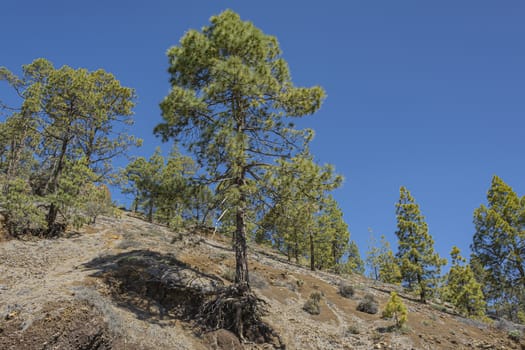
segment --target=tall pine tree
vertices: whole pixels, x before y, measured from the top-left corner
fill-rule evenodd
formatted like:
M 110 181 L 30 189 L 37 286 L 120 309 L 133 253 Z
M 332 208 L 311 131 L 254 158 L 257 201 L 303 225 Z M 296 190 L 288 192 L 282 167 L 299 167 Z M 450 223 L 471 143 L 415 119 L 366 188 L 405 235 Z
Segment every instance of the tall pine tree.
M 190 30 L 182 37 L 179 44 L 169 49 L 171 91 L 161 104 L 164 122 L 155 128 L 156 133 L 162 135 L 164 140 L 172 138 L 178 139 L 194 153 L 198 164 L 204 166 L 210 182 L 220 183 L 223 190 L 228 190 L 227 198 L 235 214 L 235 242 L 236 270 L 235 283 L 249 290 L 249 283 L 246 236 L 250 210 L 250 195 L 260 192 L 260 185 L 265 173 L 276 165 L 275 160 L 300 151 L 311 137 L 311 133 L 295 129 L 288 118 L 313 114 L 320 106 L 325 92 L 319 87 L 307 88 L 295 87 L 292 83 L 287 64 L 283 58 L 276 38 L 265 34 L 250 22 L 242 21 L 237 13 L 229 10 L 211 18 L 211 25 L 204 27 L 202 31 Z
M 396 205 L 398 248 L 396 256 L 400 265 L 402 280 L 405 285 L 410 289 L 418 292 L 422 302 L 426 302 L 427 298 L 432 294 L 432 290 L 436 287 L 437 278 L 439 277 L 441 266 L 446 265 L 446 260 L 439 257 L 433 248 L 434 242 L 428 231 L 428 227 L 423 216 L 420 212 L 419 206 L 409 192 L 405 187 L 400 187 L 400 199 Z
M 494 176 L 487 194 L 488 205 L 482 205 L 474 211 L 475 232 L 471 246 L 472 254 L 471 260 L 476 264 L 477 278 L 483 283 L 485 295 L 492 311 L 498 315 L 507 317 L 515 321 L 519 321 L 518 313 L 525 313 L 525 196 L 520 198 L 501 178 Z

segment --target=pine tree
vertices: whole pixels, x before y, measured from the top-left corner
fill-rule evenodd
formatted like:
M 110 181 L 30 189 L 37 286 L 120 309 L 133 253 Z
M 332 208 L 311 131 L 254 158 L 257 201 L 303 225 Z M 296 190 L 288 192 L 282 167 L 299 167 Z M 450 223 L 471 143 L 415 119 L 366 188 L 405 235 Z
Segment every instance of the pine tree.
M 343 214 L 336 200 L 330 194 L 321 200 L 322 204 L 317 218 L 318 226 L 315 238 L 315 250 L 316 264 L 318 269 L 335 269 L 335 272 L 344 272 L 345 267 L 349 267 L 342 261 L 344 256 L 349 252 L 350 248 L 349 243 L 350 233 L 347 225 L 343 218 Z M 358 270 L 361 266 L 359 263 L 359 252 L 356 250 L 351 250 L 351 256 L 356 258 L 352 268 Z
M 351 240 L 348 244 L 347 253 L 347 260 L 342 269 L 346 273 L 355 273 L 360 275 L 364 274 L 365 269 L 365 265 L 362 259 L 357 245 L 355 241 Z
M 125 169 L 120 172 L 122 192 L 134 195 L 134 211 L 141 211 L 150 222 L 156 221 L 165 224 L 174 230 L 183 226 L 198 226 L 199 222 L 206 220 L 205 216 L 212 200 L 211 195 L 207 194 L 205 186 L 192 184 L 191 177 L 197 172 L 192 158 L 182 155 L 175 147 L 170 153 L 167 160 L 162 154 L 158 146 L 154 153 L 149 159 L 138 157 L 128 164 Z M 202 201 L 210 201 L 205 203 Z
M 398 296 L 396 292 L 391 292 L 390 298 L 385 307 L 385 309 L 381 315 L 385 318 L 394 318 L 396 327 L 400 328 L 407 322 L 408 318 L 408 311 L 406 307 L 399 296 Z
M 223 291 L 211 308 L 218 314 L 219 320 L 213 315 L 205 316 L 215 325 L 230 322 L 226 317 L 237 320 L 229 327 L 243 338 L 244 329 L 254 329 L 260 321 L 258 299 L 251 290 L 249 282 L 247 251 L 247 238 L 251 230 L 250 226 L 258 217 L 264 186 L 268 184 L 268 172 L 279 166 L 277 160 L 288 159 L 301 152 L 312 137 L 311 130 L 296 130 L 290 118 L 313 114 L 320 106 L 325 93 L 320 87 L 306 88 L 295 87 L 292 83 L 286 62 L 282 58 L 276 38 L 265 34 L 251 23 L 243 21 L 230 9 L 210 19 L 211 23 L 200 31 L 190 30 L 183 36 L 178 45 L 169 49 L 171 91 L 161 104 L 164 122 L 155 128 L 155 133 L 162 136 L 164 140 L 175 139 L 194 154 L 197 164 L 202 167 L 202 181 L 215 186 L 217 199 L 228 211 L 224 216 L 234 218 L 235 229 L 232 236 L 236 262 L 234 284 Z
M 89 184 L 94 183 L 96 176 L 94 172 L 89 168 L 87 159 L 83 158 L 77 161 L 67 160 L 64 165 L 64 172 L 58 179 L 56 190 L 45 197 L 47 201 L 51 202 L 56 208 L 57 214 L 60 214 L 65 224 L 72 224 L 76 229 L 87 223 L 91 222 L 93 218 L 85 211 L 87 202 L 89 198 L 83 196 L 83 192 Z
M 370 235 L 369 248 L 367 255 L 366 262 L 371 272 L 371 276 L 372 278 L 386 283 L 399 284 L 401 280 L 401 272 L 395 257 L 385 236 L 381 235 L 379 246 L 377 244 L 370 229 Z
M 138 157 L 128 164 L 122 173 L 123 180 L 125 184 L 123 188 L 123 193 L 132 193 L 135 195 L 134 202 L 137 209 L 142 209 L 148 221 L 153 223 L 153 219 L 157 206 L 157 201 L 160 195 L 162 183 L 162 172 L 165 164 L 165 158 L 161 155 L 161 151 L 158 146 L 153 154 L 148 160 L 143 157 Z
M 451 255 L 452 265 L 445 279 L 445 285 L 443 289 L 443 299 L 452 303 L 461 314 L 469 317 L 482 318 L 485 314 L 486 305 L 482 291 L 481 284 L 476 281 L 473 271 L 468 264 L 463 265 L 466 260 L 460 255 L 460 251 L 455 245 L 451 251 Z
M 388 249 L 385 254 L 380 256 L 379 275 L 379 280 L 385 283 L 398 284 L 400 283 L 402 279 L 401 270 L 395 257 L 392 250 Z
M 85 69 L 76 69 L 66 66 L 57 69 L 47 60 L 40 58 L 23 67 L 23 77 L 19 78 L 4 68 L 0 68 L 0 80 L 6 80 L 22 99 L 20 111 L 10 116 L 1 129 L 2 137 L 9 144 L 2 149 L 4 181 L 4 195 L 8 195 L 10 181 L 17 177 L 25 181 L 30 180 L 31 193 L 37 196 L 38 207 L 46 209 L 46 235 L 52 235 L 67 225 L 67 212 L 62 205 L 80 193 L 78 188 L 71 188 L 70 183 L 80 185 L 89 181 L 108 181 L 107 175 L 111 169 L 110 160 L 134 145 L 140 144 L 140 140 L 126 134 L 125 127 L 133 122 L 131 118 L 135 95 L 132 89 L 121 86 L 114 76 L 102 70 L 91 72 Z M 68 166 L 76 169 L 81 166 L 89 168 L 89 172 L 98 176 L 94 179 L 73 179 L 73 174 L 66 173 Z M 68 188 L 73 192 L 66 192 L 64 188 Z M 88 171 L 79 173 L 87 175 Z
M 400 187 L 400 200 L 396 205 L 397 224 L 398 250 L 396 257 L 400 264 L 402 279 L 406 286 L 412 290 L 418 290 L 421 302 L 426 302 L 436 284 L 436 280 L 439 276 L 441 266 L 446 265 L 446 260 L 441 258 L 435 252 L 433 247 L 434 243 L 432 238 L 428 232 L 428 227 L 420 211 L 419 207 L 410 193 L 405 187 Z
M 349 234 L 347 225 L 343 222 L 342 214 L 335 201 L 328 193 L 339 186 L 342 181 L 342 177 L 334 174 L 333 168 L 329 165 L 321 166 L 315 163 L 311 155 L 306 151 L 288 161 L 278 160 L 279 167 L 267 173 L 269 186 L 266 187 L 269 196 L 273 202 L 273 206 L 263 218 L 261 228 L 266 230 L 270 229 L 275 235 L 268 238 L 278 244 L 287 254 L 298 262 L 300 257 L 308 257 L 311 270 L 334 267 L 338 263 L 345 251 L 338 250 L 342 247 L 346 250 Z
M 488 206 L 482 205 L 474 212 L 475 233 L 473 237 L 471 261 L 475 262 L 477 275 L 484 288 L 484 292 L 491 309 L 498 315 L 504 316 L 515 321 L 519 321 L 518 312 L 525 312 L 525 227 L 524 223 L 525 213 L 525 196 L 520 198 L 501 178 L 494 176 L 487 196 Z
M 191 179 L 195 174 L 197 169 L 191 157 L 183 156 L 177 148 L 173 147 L 168 157 L 164 160 L 158 175 L 158 190 L 155 194 L 155 201 L 156 205 L 155 219 L 160 222 L 167 224 L 170 228 L 175 229 L 185 226 L 199 226 L 201 220 L 205 220 L 205 212 L 201 213 L 200 210 L 205 211 L 207 207 L 197 201 L 198 196 L 204 196 L 205 186 L 193 185 Z M 210 202 L 206 205 L 211 205 L 213 200 L 210 196 L 202 198 Z
M 4 218 L 5 227 L 11 236 L 17 236 L 23 234 L 28 234 L 40 231 L 45 225 L 45 215 L 38 207 L 38 198 L 31 191 L 31 187 L 28 181 L 22 178 L 17 177 L 7 182 L 8 190 L 3 191 L 0 195 L 0 204 Z
M 282 59 L 277 39 L 264 33 L 249 22 L 242 21 L 231 9 L 211 18 L 211 24 L 200 31 L 190 30 L 180 39 L 180 44 L 169 49 L 170 69 L 172 90 L 161 104 L 164 122 L 155 128 L 155 132 L 163 136 L 164 140 L 172 138 L 179 139 L 195 154 L 197 162 L 205 166 L 209 181 L 220 183 L 223 189 L 229 191 L 228 197 L 235 214 L 235 224 L 236 284 L 248 285 L 248 264 L 246 252 L 246 241 L 250 194 L 259 192 L 259 185 L 267 170 L 275 165 L 275 159 L 288 156 L 302 147 L 311 137 L 311 133 L 294 129 L 292 124 L 287 122 L 287 117 L 300 117 L 314 113 L 320 107 L 324 92 L 320 87 L 298 88 L 293 86 L 286 62 Z
M 379 268 L 380 266 L 379 261 L 379 257 L 381 253 L 381 247 L 377 247 L 377 241 L 371 228 L 368 228 L 369 234 L 368 249 L 366 253 L 366 266 L 369 270 L 369 277 L 375 280 L 379 280 Z
M 357 246 L 352 240 L 349 244 L 350 234 L 349 229 L 347 224 L 344 220 L 342 211 L 337 202 L 330 194 L 327 199 L 327 204 L 323 209 L 329 222 L 329 225 L 325 225 L 320 228 L 327 231 L 324 233 L 330 237 L 330 247 L 332 258 L 332 263 L 337 267 L 342 264 L 342 260 L 346 251 L 352 251 L 355 253 L 351 255 L 356 257 L 356 269 L 361 272 L 363 265 Z M 350 246 L 355 246 L 355 248 L 350 248 Z

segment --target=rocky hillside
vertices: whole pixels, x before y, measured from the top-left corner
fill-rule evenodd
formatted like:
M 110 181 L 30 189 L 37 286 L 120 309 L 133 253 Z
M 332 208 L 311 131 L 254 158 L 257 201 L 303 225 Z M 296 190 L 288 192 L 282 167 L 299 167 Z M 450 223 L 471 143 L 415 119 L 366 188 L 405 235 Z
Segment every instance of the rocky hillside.
M 234 257 L 227 240 L 221 238 L 187 233 L 173 233 L 162 227 L 146 223 L 124 214 L 121 219 L 103 218 L 95 225 L 53 240 L 13 240 L 0 242 L 0 349 L 329 349 L 524 349 L 525 342 L 520 343 L 521 333 L 502 321 L 489 325 L 455 316 L 439 305 L 422 305 L 412 300 L 409 295 L 401 294 L 409 312 L 407 327 L 401 330 L 392 329 L 392 320 L 383 320 L 380 315 L 394 286 L 380 284 L 359 276 L 342 277 L 323 272 L 313 272 L 288 262 L 276 253 L 260 247 L 250 246 L 250 262 L 252 286 L 259 297 L 267 302 L 268 313 L 264 320 L 276 331 L 269 338 L 243 344 L 232 334 L 224 330 L 206 332 L 195 326 L 195 319 L 206 292 L 228 284 L 233 274 Z M 316 292 L 321 295 L 319 314 L 314 316 L 302 309 L 311 294 Z M 356 310 L 365 297 L 377 300 L 379 312 L 372 314 Z M 342 283 L 349 294 L 345 298 L 339 293 Z

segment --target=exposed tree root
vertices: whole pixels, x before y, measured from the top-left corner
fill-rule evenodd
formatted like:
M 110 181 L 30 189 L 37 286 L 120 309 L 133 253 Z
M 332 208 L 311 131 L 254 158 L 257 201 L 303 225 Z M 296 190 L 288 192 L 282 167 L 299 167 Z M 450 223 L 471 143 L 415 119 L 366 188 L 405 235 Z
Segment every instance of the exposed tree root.
M 217 290 L 212 298 L 203 304 L 197 317 L 198 322 L 208 331 L 220 329 L 226 329 L 236 334 L 243 341 L 250 341 L 260 343 L 272 343 L 275 348 L 281 349 L 285 348 L 281 339 L 277 333 L 261 319 L 267 312 L 267 303 L 263 300 L 257 297 L 251 290 L 247 284 L 234 284 Z

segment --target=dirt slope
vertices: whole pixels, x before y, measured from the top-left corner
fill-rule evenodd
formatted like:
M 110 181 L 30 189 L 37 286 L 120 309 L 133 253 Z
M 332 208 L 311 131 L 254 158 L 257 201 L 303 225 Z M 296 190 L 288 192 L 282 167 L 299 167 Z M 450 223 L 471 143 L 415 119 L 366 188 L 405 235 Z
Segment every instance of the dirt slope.
M 271 344 L 241 344 L 227 330 L 204 334 L 193 326 L 192 318 L 200 301 L 192 294 L 171 292 L 161 287 L 160 281 L 169 277 L 170 283 L 183 284 L 196 291 L 229 283 L 227 279 L 234 265 L 233 254 L 227 242 L 218 237 L 207 237 L 189 234 L 173 233 L 160 226 L 152 225 L 126 215 L 119 219 L 103 218 L 96 225 L 54 240 L 9 241 L 0 243 L 0 349 L 271 349 L 279 345 L 277 340 Z M 313 272 L 285 261 L 278 255 L 259 247 L 250 247 L 250 264 L 252 285 L 259 296 L 269 303 L 269 313 L 265 319 L 279 334 L 287 349 L 521 349 L 523 345 L 508 338 L 507 332 L 485 324 L 464 319 L 412 301 L 406 295 L 404 300 L 409 310 L 408 328 L 402 332 L 388 330 L 392 322 L 380 318 L 380 312 L 374 315 L 355 311 L 364 294 L 372 293 L 379 302 L 379 311 L 383 308 L 393 287 L 379 284 L 358 276 L 351 276 L 344 280 L 356 289 L 354 296 L 348 300 L 337 293 L 343 278 L 328 273 Z M 322 292 L 321 314 L 313 316 L 302 310 L 303 305 L 313 291 Z

